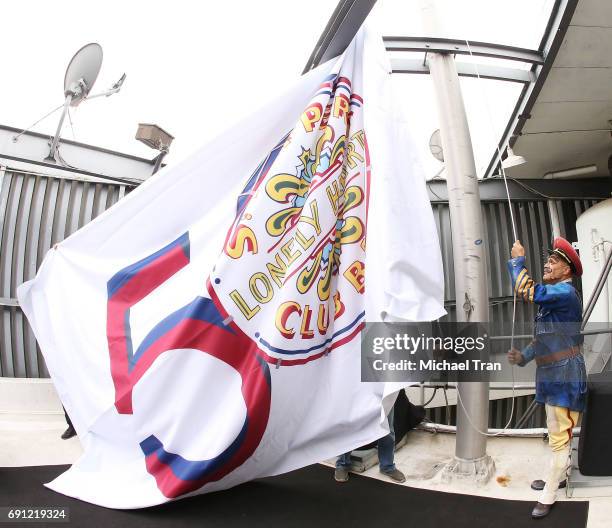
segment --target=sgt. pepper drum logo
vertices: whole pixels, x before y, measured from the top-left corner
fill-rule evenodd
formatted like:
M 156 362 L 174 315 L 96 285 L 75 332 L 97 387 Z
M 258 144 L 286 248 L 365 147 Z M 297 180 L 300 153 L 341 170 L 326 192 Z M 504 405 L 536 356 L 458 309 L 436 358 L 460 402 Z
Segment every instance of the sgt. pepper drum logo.
M 365 236 L 366 232 L 369 176 L 369 156 L 361 116 L 362 98 L 352 91 L 351 80 L 342 76 L 331 76 L 322 85 L 302 115 L 297 126 L 270 154 L 253 175 L 239 199 L 236 218 L 227 235 L 224 250 L 211 277 L 214 291 L 227 312 L 246 334 L 256 341 L 266 361 L 282 365 L 300 364 L 319 358 L 358 335 L 364 315 Z

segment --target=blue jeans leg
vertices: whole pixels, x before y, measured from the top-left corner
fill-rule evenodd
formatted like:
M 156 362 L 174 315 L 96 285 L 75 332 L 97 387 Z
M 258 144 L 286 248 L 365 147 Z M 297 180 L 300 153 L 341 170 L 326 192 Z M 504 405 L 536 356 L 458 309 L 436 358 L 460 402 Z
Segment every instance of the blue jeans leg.
M 390 472 L 396 469 L 394 462 L 395 438 L 393 423 L 394 410 L 392 408 L 388 416 L 390 432 L 389 434 L 379 439 L 377 447 L 378 447 L 379 467 L 381 472 L 386 473 Z
M 351 451 L 348 452 L 343 454 L 339 456 L 336 462 L 336 467 L 343 467 L 347 469 L 351 468 Z

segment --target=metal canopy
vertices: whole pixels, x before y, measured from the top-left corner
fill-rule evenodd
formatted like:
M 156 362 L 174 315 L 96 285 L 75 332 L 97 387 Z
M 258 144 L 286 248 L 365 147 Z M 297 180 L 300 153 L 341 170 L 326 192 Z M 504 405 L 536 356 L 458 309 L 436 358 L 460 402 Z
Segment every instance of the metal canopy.
M 597 165 L 597 176 L 608 176 L 608 158 L 612 151 L 611 132 L 612 128 L 612 53 L 612 3 L 608 0 L 556 0 L 544 35 L 538 50 L 453 39 L 406 37 L 384 37 L 385 48 L 391 52 L 423 53 L 423 59 L 391 56 L 392 73 L 428 74 L 427 53 L 449 53 L 518 61 L 532 65 L 530 70 L 456 61 L 459 75 L 522 83 L 523 88 L 511 117 L 499 142 L 502 158 L 509 143 L 515 153 L 528 159 L 526 164 L 507 169 L 508 176 L 519 178 L 541 178 L 547 173 L 593 164 Z M 306 71 L 339 54 L 345 49 L 375 4 L 375 0 L 341 0 L 319 40 L 306 66 Z M 493 154 L 484 178 L 498 174 L 500 156 L 496 150 Z
M 392 73 L 430 74 L 427 58 L 429 53 L 449 53 L 455 55 L 467 55 L 473 57 L 483 57 L 517 61 L 534 65 L 544 64 L 544 57 L 540 51 L 502 45 L 451 39 L 410 37 L 382 37 L 387 51 L 392 52 L 415 52 L 424 54 L 422 60 L 399 57 L 390 57 Z M 499 80 L 529 84 L 536 80 L 534 73 L 528 70 L 471 63 L 464 63 L 456 62 L 457 73 L 462 76 Z
M 609 176 L 608 158 L 612 152 L 611 130 L 612 106 L 612 4 L 609 0 L 573 0 L 561 2 L 556 16 L 560 21 L 558 33 L 552 35 L 546 62 L 533 89 L 523 94 L 499 144 L 509 142 L 515 153 L 526 158 L 528 163 L 505 170 L 507 175 L 518 178 L 541 178 L 547 173 L 588 165 L 597 165 L 596 175 Z M 498 158 L 494 155 L 485 176 L 489 176 L 498 170 Z
M 541 66 L 545 61 L 542 51 L 504 45 L 456 39 L 391 36 L 383 38 L 386 50 L 392 52 L 424 53 L 422 60 L 400 57 L 390 57 L 392 73 L 429 74 L 429 67 L 427 60 L 427 53 L 448 53 L 523 62 L 534 66 Z M 304 73 L 324 62 L 342 53 L 354 36 L 375 4 L 376 0 L 341 0 L 336 8 L 312 53 L 304 69 Z M 474 77 L 530 84 L 537 80 L 533 71 L 523 69 L 494 66 L 488 64 L 456 63 L 459 76 Z

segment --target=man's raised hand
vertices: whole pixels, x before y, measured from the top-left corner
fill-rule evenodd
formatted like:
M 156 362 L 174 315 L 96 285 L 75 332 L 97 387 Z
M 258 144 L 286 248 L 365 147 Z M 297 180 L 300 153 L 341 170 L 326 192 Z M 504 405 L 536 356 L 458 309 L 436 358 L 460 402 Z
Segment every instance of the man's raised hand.
M 513 245 L 511 252 L 512 259 L 521 256 L 525 256 L 525 250 L 519 240 L 516 240 Z
M 513 365 L 517 365 L 523 361 L 523 357 L 520 351 L 514 348 L 513 348 L 507 352 L 507 358 L 509 363 Z

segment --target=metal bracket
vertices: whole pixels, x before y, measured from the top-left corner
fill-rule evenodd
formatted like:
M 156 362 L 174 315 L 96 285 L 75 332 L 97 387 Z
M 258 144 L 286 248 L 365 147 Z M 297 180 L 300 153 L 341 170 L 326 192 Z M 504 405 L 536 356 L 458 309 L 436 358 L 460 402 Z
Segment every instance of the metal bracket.
M 465 292 L 465 301 L 463 305 L 463 309 L 467 316 L 469 317 L 470 313 L 474 310 L 474 306 L 469 296 L 468 292 Z

